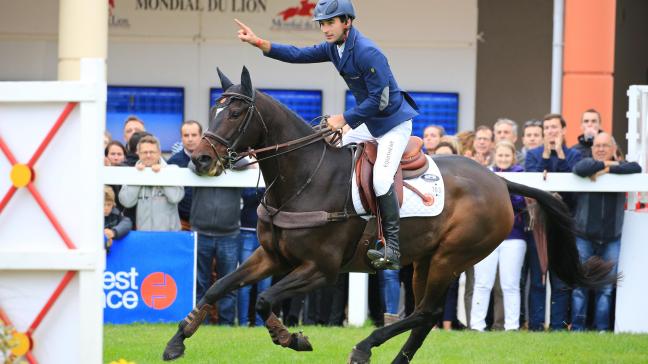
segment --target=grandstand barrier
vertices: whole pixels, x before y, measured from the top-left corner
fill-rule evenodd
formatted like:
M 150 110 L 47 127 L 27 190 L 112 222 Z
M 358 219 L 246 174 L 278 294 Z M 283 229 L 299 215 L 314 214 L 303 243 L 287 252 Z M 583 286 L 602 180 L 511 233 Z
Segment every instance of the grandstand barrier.
M 31 82 L 0 82 L 0 324 L 13 327 L 14 353 L 30 363 L 101 363 L 103 338 L 101 288 L 105 259 L 102 240 L 103 225 L 101 168 L 103 157 L 102 145 L 106 102 L 105 62 L 100 59 L 84 59 L 81 63 L 81 81 Z

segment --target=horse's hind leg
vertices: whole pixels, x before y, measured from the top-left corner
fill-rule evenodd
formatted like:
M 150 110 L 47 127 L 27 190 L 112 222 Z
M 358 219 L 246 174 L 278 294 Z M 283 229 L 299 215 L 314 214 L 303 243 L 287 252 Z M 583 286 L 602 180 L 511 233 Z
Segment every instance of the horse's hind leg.
M 449 264 L 449 256 L 442 251 L 437 251 L 430 261 L 424 293 L 413 314 L 406 318 L 394 324 L 374 330 L 370 335 L 355 346 L 350 354 L 349 363 L 369 363 L 372 348 L 379 346 L 389 339 L 410 329 L 418 329 L 406 344 L 403 349 L 407 350 L 404 357 L 402 349 L 394 361 L 398 363 L 404 360 L 409 361 L 425 338 L 430 329 L 425 330 L 426 326 L 431 326 L 441 316 L 443 294 L 454 276 L 452 270 L 453 264 Z
M 269 256 L 263 248 L 258 248 L 238 269 L 215 282 L 207 291 L 202 299 L 198 302 L 196 307 L 189 313 L 185 319 L 180 322 L 178 330 L 167 344 L 163 356 L 164 361 L 176 359 L 183 355 L 185 349 L 184 340 L 192 336 L 199 327 L 205 318 L 209 310 L 215 302 L 228 292 L 232 290 L 248 284 L 252 284 L 264 278 L 281 271 L 282 267 L 274 260 Z
M 291 334 L 288 330 L 271 311 L 272 304 L 300 293 L 305 293 L 331 282 L 336 278 L 335 274 L 327 275 L 323 272 L 315 265 L 311 263 L 307 263 L 298 267 L 277 283 L 262 293 L 257 299 L 256 310 L 264 321 L 272 340 L 276 345 L 280 345 L 298 351 L 312 351 L 312 347 L 307 338 L 300 333 L 295 333 Z
M 413 328 L 408 339 L 399 352 L 392 364 L 409 363 L 416 352 L 420 347 L 431 330 L 437 320 L 435 319 L 430 322 L 427 322 L 421 326 Z M 414 292 L 415 304 L 418 306 L 425 292 L 428 271 L 430 258 L 423 262 L 414 264 L 413 288 Z

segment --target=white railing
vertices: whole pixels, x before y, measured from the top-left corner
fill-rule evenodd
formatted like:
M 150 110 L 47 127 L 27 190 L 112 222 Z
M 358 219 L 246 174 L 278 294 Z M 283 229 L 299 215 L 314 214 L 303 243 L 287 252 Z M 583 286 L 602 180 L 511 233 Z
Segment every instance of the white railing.
M 257 187 L 258 169 L 232 172 L 216 177 L 199 177 L 186 168 L 175 168 L 163 169 L 156 174 L 150 170 L 139 171 L 132 167 L 104 167 L 104 184 L 124 185 L 194 186 L 209 187 Z M 616 175 L 607 174 L 600 177 L 594 182 L 587 178 L 582 178 L 570 173 L 549 173 L 545 181 L 541 173 L 514 173 L 496 173 L 511 181 L 548 191 L 563 192 L 573 191 L 584 192 L 626 192 L 647 190 L 648 184 L 648 174 Z M 265 187 L 262 177 L 259 182 L 259 187 Z

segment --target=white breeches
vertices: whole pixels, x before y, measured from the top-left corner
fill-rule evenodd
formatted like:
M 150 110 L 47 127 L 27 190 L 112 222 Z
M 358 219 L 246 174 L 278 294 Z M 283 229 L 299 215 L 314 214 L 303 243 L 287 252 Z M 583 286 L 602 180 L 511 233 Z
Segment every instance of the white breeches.
M 377 196 L 381 196 L 387 193 L 394 180 L 395 175 L 403 153 L 406 147 L 412 132 L 412 120 L 408 120 L 396 126 L 382 136 L 375 138 L 369 131 L 365 123 L 343 135 L 342 144 L 357 143 L 365 141 L 374 141 L 378 144 L 376 161 L 373 172 L 373 186 Z

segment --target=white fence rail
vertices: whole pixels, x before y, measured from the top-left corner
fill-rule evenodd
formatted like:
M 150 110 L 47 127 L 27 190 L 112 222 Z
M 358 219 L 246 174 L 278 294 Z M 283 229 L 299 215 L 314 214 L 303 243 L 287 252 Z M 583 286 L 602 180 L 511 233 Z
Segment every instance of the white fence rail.
M 104 167 L 103 178 L 105 184 L 123 185 L 121 184 L 135 185 L 184 186 L 217 187 L 257 187 L 258 169 L 232 172 L 216 177 L 201 177 L 196 175 L 187 168 L 175 168 L 163 169 L 156 174 L 150 170 L 139 171 L 132 167 Z M 508 173 L 496 173 L 511 181 L 548 191 L 563 192 L 575 191 L 580 192 L 623 192 L 642 191 L 648 189 L 648 174 L 618 175 L 607 174 L 600 177 L 595 182 L 587 178 L 582 178 L 571 173 L 549 173 L 544 181 L 542 173 Z M 262 177 L 259 182 L 259 187 L 265 187 Z

